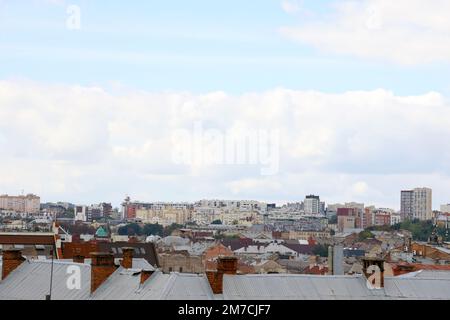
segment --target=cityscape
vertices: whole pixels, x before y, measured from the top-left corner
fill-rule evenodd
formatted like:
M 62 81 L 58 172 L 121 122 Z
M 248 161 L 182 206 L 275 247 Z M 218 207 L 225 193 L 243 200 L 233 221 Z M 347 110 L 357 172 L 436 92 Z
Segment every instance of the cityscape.
M 136 0 L 127 2 L 114 0 L 0 0 L 0 306 L 21 314 L 84 315 L 125 318 L 161 316 L 189 320 L 230 318 L 277 319 L 304 316 L 305 311 L 331 319 L 345 312 L 347 317 L 394 317 L 386 303 L 408 320 L 419 310 L 443 310 L 447 308 L 422 308 L 414 302 L 450 301 L 450 1 L 398 0 L 222 0 Z M 325 303 L 350 301 L 348 308 Z
M 39 196 L 32 194 L 14 196 L 0 195 L 0 240 L 2 276 L 0 286 L 0 299 L 39 300 L 49 298 L 48 288 L 38 285 L 52 278 L 61 279 L 78 275 L 67 273 L 68 266 L 79 268 L 79 278 L 70 287 L 67 280 L 57 284 L 52 299 L 102 300 L 106 299 L 129 300 L 176 300 L 183 299 L 204 300 L 231 299 L 250 300 L 294 298 L 302 299 L 311 294 L 301 285 L 306 281 L 318 286 L 321 278 L 328 279 L 330 291 L 340 293 L 334 297 L 325 292 L 309 297 L 315 299 L 379 299 L 380 295 L 387 299 L 446 299 L 448 293 L 446 275 L 450 273 L 450 204 L 442 204 L 439 210 L 432 210 L 432 191 L 429 187 L 400 191 L 400 211 L 352 202 L 328 204 L 317 195 L 306 195 L 302 201 L 282 205 L 244 200 L 202 200 L 192 203 L 175 203 L 134 201 L 127 195 L 118 209 L 107 203 L 83 205 L 66 202 L 42 203 Z M 409 289 L 417 281 L 422 284 L 429 278 L 431 292 L 424 289 L 413 291 Z M 343 278 L 358 291 L 345 289 L 341 282 Z M 290 292 L 285 296 L 274 292 Z M 251 289 L 256 286 L 261 289 L 256 292 Z M 24 286 L 34 290 L 23 290 Z M 55 267 L 52 275 L 50 268 Z

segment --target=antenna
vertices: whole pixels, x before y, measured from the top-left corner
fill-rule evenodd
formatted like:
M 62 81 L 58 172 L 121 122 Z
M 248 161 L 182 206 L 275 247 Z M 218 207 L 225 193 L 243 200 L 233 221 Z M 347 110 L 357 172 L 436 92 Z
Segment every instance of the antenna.
M 51 300 L 52 292 L 53 277 L 54 259 L 54 255 L 55 245 L 53 245 L 53 249 L 50 252 L 52 256 L 51 265 L 50 283 L 50 290 L 48 295 L 46 295 L 46 300 Z

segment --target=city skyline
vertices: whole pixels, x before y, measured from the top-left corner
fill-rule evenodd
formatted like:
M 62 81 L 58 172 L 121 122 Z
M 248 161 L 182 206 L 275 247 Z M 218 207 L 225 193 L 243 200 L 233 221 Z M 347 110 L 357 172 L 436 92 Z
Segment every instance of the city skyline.
M 126 194 L 147 201 L 193 201 L 204 198 L 249 199 L 280 203 L 298 201 L 308 194 L 317 194 L 328 203 L 353 201 L 400 209 L 400 191 L 422 186 L 433 188 L 433 210 L 450 201 L 449 141 L 450 137 L 450 48 L 449 21 L 444 17 L 450 5 L 443 1 L 424 7 L 419 0 L 400 0 L 390 3 L 380 0 L 344 1 L 257 0 L 214 3 L 204 0 L 195 0 L 189 3 L 149 1 L 138 1 L 131 7 L 118 2 L 47 0 L 24 2 L 4 0 L 0 2 L 0 61 L 4 62 L 0 71 L 0 146 L 4 152 L 0 161 L 0 193 L 19 194 L 22 189 L 38 194 L 46 201 L 69 200 L 76 203 L 111 201 L 117 206 Z M 226 142 L 210 141 L 212 136 L 228 141 L 243 133 L 249 137 L 257 133 L 258 139 L 243 148 L 244 160 L 229 160 Z M 196 138 L 197 127 L 202 127 L 200 138 Z M 224 157 L 210 160 L 221 153 Z
M 84 202 L 76 202 L 65 199 L 51 200 L 43 199 L 42 203 L 70 203 L 76 205 L 82 205 L 84 206 L 101 203 L 109 203 L 113 205 L 113 207 L 120 209 L 124 201 L 129 200 L 141 203 L 180 203 L 194 204 L 205 200 L 210 201 L 255 201 L 268 204 L 275 204 L 280 207 L 290 204 L 303 203 L 310 209 L 305 209 L 305 213 L 320 213 L 320 208 L 323 203 L 325 210 L 330 205 L 334 207 L 339 204 L 343 205 L 348 204 L 355 204 L 360 202 L 349 199 L 342 199 L 337 202 L 326 202 L 320 195 L 306 194 L 303 198 L 299 197 L 298 199 L 282 201 L 269 201 L 262 199 L 224 198 L 216 197 L 208 198 L 200 197 L 196 199 L 184 200 L 170 199 L 172 200 L 139 199 L 130 197 L 127 193 L 125 200 L 117 201 L 118 200 L 110 201 L 110 199 Z M 396 206 L 388 206 L 371 202 L 363 203 L 365 207 L 387 208 L 396 210 L 399 214 L 405 214 L 402 210 L 404 193 L 412 193 L 415 191 L 430 190 L 432 193 L 432 188 L 422 187 L 417 187 L 410 190 L 400 190 L 399 204 Z M 429 199 L 432 211 L 442 211 L 442 208 L 450 207 L 450 204 L 446 202 L 442 203 L 437 203 L 433 201 L 433 197 L 430 193 Z M 33 194 L 26 194 L 14 195 L 6 193 L 0 193 L 0 198 L 6 196 L 14 198 L 21 198 L 36 197 L 40 199 L 40 197 Z M 306 203 L 312 199 L 316 199 L 317 203 Z

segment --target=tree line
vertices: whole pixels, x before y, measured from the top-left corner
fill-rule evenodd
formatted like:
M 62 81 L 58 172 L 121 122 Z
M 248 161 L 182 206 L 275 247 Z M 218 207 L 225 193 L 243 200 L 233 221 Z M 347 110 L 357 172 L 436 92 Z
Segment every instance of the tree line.
M 170 225 L 165 227 L 159 224 L 146 224 L 142 225 L 137 223 L 131 223 L 124 226 L 118 227 L 118 234 L 125 236 L 151 236 L 149 235 L 159 236 L 163 237 L 170 236 L 174 230 L 179 229 L 184 227 L 183 225 L 175 224 Z

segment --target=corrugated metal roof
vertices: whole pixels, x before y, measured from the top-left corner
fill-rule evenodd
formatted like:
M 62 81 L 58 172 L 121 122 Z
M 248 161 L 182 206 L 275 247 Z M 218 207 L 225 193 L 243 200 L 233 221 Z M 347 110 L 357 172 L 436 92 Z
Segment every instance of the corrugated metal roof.
M 393 277 L 385 279 L 385 286 L 384 290 L 386 295 L 389 299 L 402 299 L 425 300 L 450 300 L 450 279 L 438 279 L 416 278 L 403 278 Z
M 90 299 L 95 300 L 125 300 L 132 299 L 139 287 L 140 281 L 140 271 L 132 269 L 124 269 L 123 267 L 119 267 L 93 294 Z
M 450 271 L 429 270 L 428 270 L 422 270 L 421 272 L 416 275 L 416 277 L 420 278 L 437 279 L 450 279 Z
M 0 282 L 0 300 L 44 300 L 46 295 L 49 294 L 50 284 L 51 261 L 26 260 L 4 280 Z M 52 294 L 52 300 L 84 300 L 88 298 L 90 293 L 90 265 L 62 262 L 54 260 Z M 72 274 L 68 272 L 70 266 L 78 266 L 80 271 L 80 289 L 69 289 L 67 283 Z
M 215 299 L 206 276 L 202 276 L 194 274 L 181 274 L 177 273 L 165 274 L 159 271 L 155 272 L 143 285 L 140 285 L 140 272 L 130 269 L 119 268 L 108 279 L 92 296 L 92 300 L 210 300 Z
M 320 276 L 298 275 L 252 275 L 232 276 L 224 275 L 223 296 L 225 300 L 308 300 L 312 299 L 317 300 L 360 300 L 383 299 L 395 300 L 410 299 L 428 300 L 433 299 L 450 299 L 450 279 L 403 278 L 395 277 L 385 277 L 385 288 L 372 290 L 367 287 L 366 280 L 363 276 Z
M 156 268 L 149 263 L 146 259 L 142 258 L 133 258 L 132 263 L 132 269 L 136 269 L 152 271 L 156 270 Z M 115 265 L 118 266 L 121 264 L 122 258 L 115 258 L 114 261 Z M 84 260 L 85 264 L 89 264 L 90 266 L 92 259 L 88 258 Z M 59 261 L 67 262 L 71 262 L 74 260 L 72 259 L 61 259 Z
M 225 300 L 327 300 L 379 299 L 379 295 L 378 290 L 369 290 L 364 279 L 359 276 L 323 276 L 301 275 L 288 275 L 275 274 L 271 275 L 246 275 L 234 276 L 224 275 L 223 296 Z
M 90 297 L 90 265 L 54 260 L 52 300 L 83 300 L 87 299 L 100 300 L 208 300 L 212 299 L 237 300 L 368 300 L 375 299 L 402 300 L 406 299 L 423 300 L 439 299 L 450 300 L 450 272 L 440 271 L 424 271 L 415 273 L 409 276 L 386 277 L 384 289 L 373 290 L 369 289 L 364 276 L 324 276 L 281 274 L 247 275 L 224 275 L 223 295 L 213 295 L 210 285 L 205 275 L 175 273 L 167 274 L 157 271 L 141 286 L 140 275 L 142 268 L 132 269 L 118 268 Z M 51 261 L 42 261 L 33 260 L 24 262 L 4 280 L 0 282 L 0 300 L 43 300 L 49 292 Z M 72 266 L 78 266 L 80 271 L 81 288 L 72 290 L 66 285 L 71 275 L 68 268 Z

